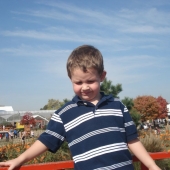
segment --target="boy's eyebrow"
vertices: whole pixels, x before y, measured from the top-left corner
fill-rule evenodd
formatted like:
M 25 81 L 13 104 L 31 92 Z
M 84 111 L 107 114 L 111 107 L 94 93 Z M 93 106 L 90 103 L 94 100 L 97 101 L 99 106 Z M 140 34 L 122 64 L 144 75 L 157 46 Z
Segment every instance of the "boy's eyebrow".
M 75 82 L 81 82 L 81 80 L 72 80 Z

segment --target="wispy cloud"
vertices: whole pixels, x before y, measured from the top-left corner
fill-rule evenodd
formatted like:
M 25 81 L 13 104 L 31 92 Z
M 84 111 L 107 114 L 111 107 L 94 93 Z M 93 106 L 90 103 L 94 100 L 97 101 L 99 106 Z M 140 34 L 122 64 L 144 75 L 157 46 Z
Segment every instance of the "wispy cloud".
M 145 80 L 152 79 L 154 76 L 155 78 L 159 75 L 160 76 L 159 70 L 157 69 L 167 69 L 167 66 L 169 65 L 165 65 L 162 63 L 170 61 L 169 59 L 158 57 L 146 55 L 136 55 L 134 56 L 116 56 L 113 58 L 105 58 L 105 68 L 108 74 L 108 77 L 113 81 L 118 83 L 127 84 L 132 84 L 135 82 L 142 82 Z
M 64 41 L 71 42 L 88 43 L 86 42 L 93 44 L 101 44 L 116 43 L 120 43 L 120 40 L 116 39 L 118 38 L 111 37 L 107 35 L 102 35 L 103 31 L 100 30 L 100 31 L 95 28 L 90 30 L 91 29 L 83 29 L 78 33 L 77 34 L 77 29 L 67 29 L 69 28 L 58 26 L 60 27 L 49 27 L 45 28 L 41 31 L 33 30 L 22 30 L 4 31 L 0 31 L 0 35 L 5 36 L 18 37 L 23 38 L 27 38 L 40 40 L 49 41 Z
M 79 42 L 85 42 L 87 41 L 93 43 L 100 43 L 102 41 L 99 37 L 95 36 L 94 36 L 95 38 L 89 36 L 77 35 L 76 32 L 68 33 L 67 31 L 66 35 L 63 31 L 56 33 L 43 32 L 32 30 L 17 30 L 15 31 L 1 31 L 1 33 L 0 34 L 4 36 L 12 36 L 19 37 L 30 38 L 42 40 L 53 41 L 69 41 L 74 42 L 72 41 Z
M 155 27 L 147 25 L 148 26 L 142 25 L 138 26 L 140 25 L 136 26 L 130 26 L 123 29 L 122 28 L 122 32 L 135 33 L 140 33 L 147 34 L 145 33 L 156 34 L 165 34 L 170 33 L 170 28 L 168 27 L 156 27 L 155 25 Z
M 103 10 L 92 10 L 87 8 L 85 9 L 81 9 L 83 8 L 67 3 L 60 3 L 52 1 L 48 2 L 44 1 L 40 1 L 41 4 L 52 7 L 53 8 L 46 9 L 32 10 L 28 9 L 27 11 L 22 12 L 22 10 L 20 11 L 12 11 L 12 13 L 20 15 L 29 15 L 34 17 L 49 18 L 47 19 L 60 20 L 65 21 L 72 22 L 95 25 L 99 26 L 99 27 L 104 25 L 108 26 L 108 30 L 113 29 L 118 32 L 130 33 L 161 34 L 165 34 L 170 32 L 170 12 L 161 11 L 155 8 L 135 9 L 131 9 L 123 8 L 118 11 L 109 11 L 109 8 L 107 11 Z M 44 37 L 44 35 L 41 36 Z
M 20 56 L 25 57 L 29 56 L 30 57 L 60 57 L 62 58 L 66 56 L 70 53 L 70 50 L 63 50 L 59 49 L 57 50 L 56 48 L 56 50 L 52 48 L 50 48 L 46 46 L 34 46 L 22 45 L 18 47 L 8 48 L 2 48 L 0 49 L 0 53 L 5 53 L 5 55 L 16 56 L 16 57 Z

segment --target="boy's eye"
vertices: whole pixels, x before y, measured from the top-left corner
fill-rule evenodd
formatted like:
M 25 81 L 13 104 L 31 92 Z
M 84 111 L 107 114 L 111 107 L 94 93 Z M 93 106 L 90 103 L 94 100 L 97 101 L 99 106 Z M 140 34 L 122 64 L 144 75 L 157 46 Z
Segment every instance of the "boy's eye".
M 75 82 L 76 85 L 81 85 L 83 83 L 81 82 Z
M 91 84 L 95 81 L 88 81 L 88 84 Z

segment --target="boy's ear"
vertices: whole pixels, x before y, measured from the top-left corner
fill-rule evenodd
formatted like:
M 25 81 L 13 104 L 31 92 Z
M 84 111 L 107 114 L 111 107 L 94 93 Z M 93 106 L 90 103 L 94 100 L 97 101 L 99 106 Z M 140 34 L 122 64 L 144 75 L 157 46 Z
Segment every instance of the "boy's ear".
M 103 72 L 101 75 L 101 83 L 105 78 L 107 73 L 108 72 L 104 71 Z

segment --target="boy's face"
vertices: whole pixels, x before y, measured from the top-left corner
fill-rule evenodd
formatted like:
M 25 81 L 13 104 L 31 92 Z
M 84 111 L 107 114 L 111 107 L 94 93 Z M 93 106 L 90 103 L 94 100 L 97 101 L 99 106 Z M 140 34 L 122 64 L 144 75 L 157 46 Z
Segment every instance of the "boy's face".
M 83 72 L 81 69 L 77 68 L 75 68 L 72 73 L 71 76 L 71 80 L 73 85 L 73 89 L 76 95 L 77 95 L 83 100 L 89 101 L 90 102 L 94 104 L 97 104 L 100 99 L 100 81 L 101 83 L 104 79 L 106 74 L 105 70 L 100 77 L 100 75 L 98 73 L 95 69 L 88 69 L 87 72 Z

